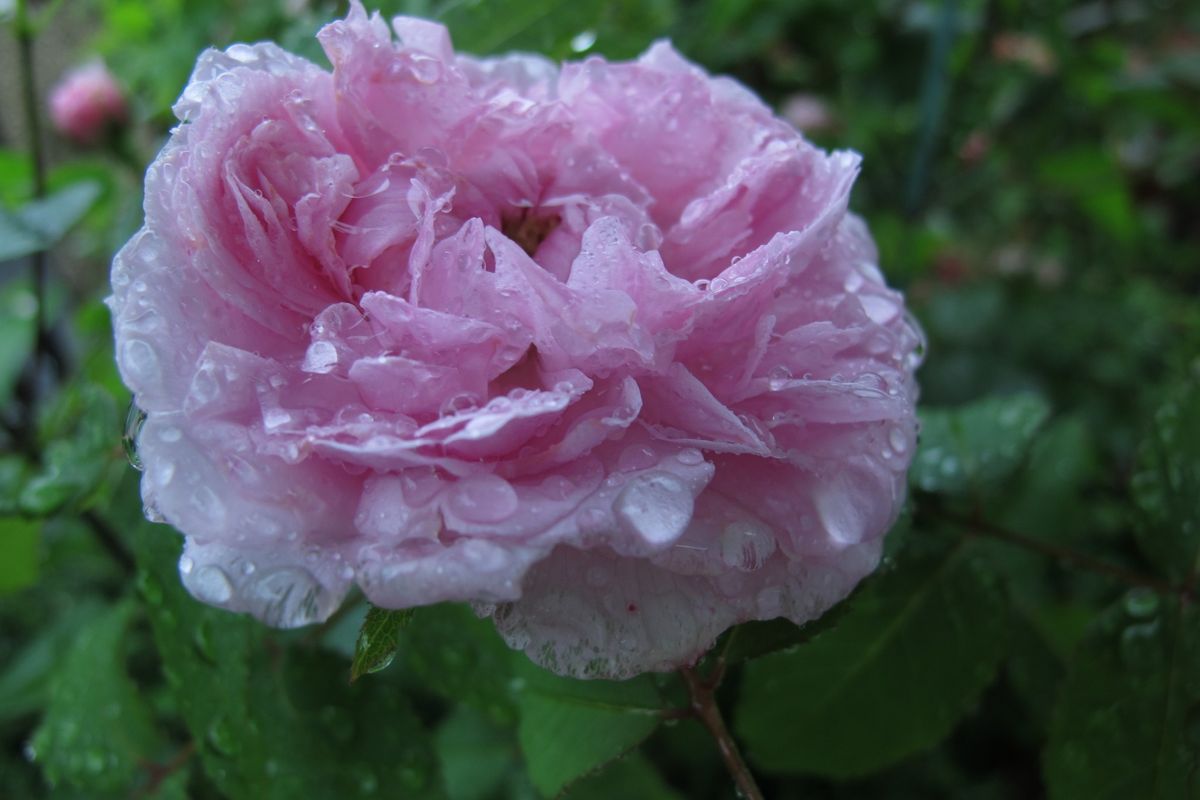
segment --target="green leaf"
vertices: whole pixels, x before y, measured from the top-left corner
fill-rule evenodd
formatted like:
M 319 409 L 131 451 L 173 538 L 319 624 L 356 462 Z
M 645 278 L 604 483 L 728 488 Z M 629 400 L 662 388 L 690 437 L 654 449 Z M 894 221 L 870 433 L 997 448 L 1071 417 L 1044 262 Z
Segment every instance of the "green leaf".
M 63 783 L 99 795 L 125 794 L 139 781 L 142 763 L 155 759 L 158 740 L 143 694 L 125 672 L 123 642 L 135 606 L 126 601 L 80 631 L 57 669 L 51 685 L 50 704 L 32 740 L 32 748 L 50 784 Z
M 628 797 L 640 800 L 682 800 L 682 796 L 669 787 L 648 759 L 634 752 L 609 765 L 597 774 L 584 778 L 572 786 L 564 796 L 569 800 L 611 800 L 611 798 Z
M 0 517 L 0 594 L 16 591 L 33 584 L 37 580 L 38 570 L 41 521 L 17 517 Z
M 28 202 L 15 212 L 0 211 L 0 261 L 18 258 L 51 247 L 77 222 L 86 214 L 101 193 L 101 187 L 92 180 L 70 185 L 44 198 Z
M 1157 411 L 1152 429 L 1140 448 L 1137 470 L 1132 481 L 1133 494 L 1142 514 L 1137 531 L 1138 544 L 1149 560 L 1172 579 L 1181 580 L 1193 575 L 1200 569 L 1200 386 L 1194 384 L 1175 392 Z
M 450 800 L 484 800 L 496 796 L 506 777 L 520 766 L 517 745 L 510 730 L 498 725 L 483 714 L 468 707 L 458 707 L 439 729 L 436 736 L 438 757 L 441 764 L 444 784 Z
M 25 280 L 14 280 L 0 288 L 0 400 L 5 400 L 9 397 L 34 346 L 34 329 L 37 305 L 35 297 Z M 0 217 L 0 241 L 4 240 L 3 221 Z
M 37 635 L 25 643 L 23 647 L 6 662 L 0 676 L 0 722 L 5 722 L 44 707 L 49 697 L 49 687 L 55 665 L 78 637 L 80 632 L 101 614 L 102 608 L 94 602 L 85 600 L 72 605 L 69 610 L 39 628 Z
M 513 676 L 514 657 L 489 620 L 479 619 L 466 604 L 444 603 L 422 609 L 401 633 L 400 659 L 410 681 L 424 690 L 432 692 L 451 702 L 464 704 L 483 712 L 496 721 L 515 722 L 516 714 L 510 687 Z
M 770 655 L 747 664 L 735 726 L 746 743 L 749 758 L 766 770 L 788 773 L 812 773 L 835 777 L 861 775 L 886 766 L 939 742 L 972 705 L 993 677 L 1004 650 L 1006 604 L 1000 591 L 961 545 L 875 578 L 855 594 L 839 624 L 794 650 Z
M 170 692 L 196 744 L 205 773 L 222 794 L 237 798 L 354 797 L 379 796 L 381 789 L 396 797 L 439 797 L 431 769 L 433 755 L 428 738 L 404 697 L 386 678 L 348 685 L 344 679 L 345 660 L 333 654 L 302 647 L 284 648 L 268 638 L 267 629 L 255 620 L 198 604 L 181 586 L 178 575 L 179 540 L 168 531 L 138 521 L 133 545 L 142 573 L 140 581 Z
M 99 386 L 84 383 L 61 393 L 44 419 L 41 438 L 48 443 L 44 446 L 42 468 L 24 484 L 20 497 L 21 509 L 30 514 L 47 515 L 72 502 L 86 507 L 111 478 L 113 482 L 124 470 L 124 458 L 120 454 L 118 432 L 119 415 L 113 397 Z
M 517 50 L 539 52 L 554 58 L 576 57 L 595 51 L 612 58 L 629 57 L 638 53 L 669 25 L 677 12 L 673 0 L 530 0 L 516 4 L 494 0 L 444 0 L 432 5 L 431 12 L 448 26 L 453 36 L 456 49 L 477 54 L 493 54 Z
M 519 714 L 518 737 L 534 786 L 545 795 L 554 796 L 570 783 L 635 747 L 655 729 L 662 718 L 663 704 L 652 678 L 648 674 L 628 681 L 584 681 L 561 678 L 535 666 L 517 653 L 519 675 L 517 693 Z
M 757 658 L 801 644 L 834 627 L 849 606 L 843 602 L 820 617 L 801 626 L 782 618 L 771 620 L 745 622 L 729 630 L 724 641 L 717 644 L 713 652 L 719 652 L 723 648 L 726 663 L 730 665 Z
M 1044 755 L 1044 773 L 1050 797 L 1056 800 L 1123 800 L 1134 797 L 1146 800 L 1171 800 L 1195 795 L 1200 771 L 1200 612 L 1193 603 L 1158 596 L 1144 589 L 1131 592 L 1124 601 L 1102 614 L 1076 653 L 1054 710 L 1049 742 Z
M 1048 404 L 1038 395 L 1026 393 L 1002 397 L 991 397 L 959 408 L 947 409 L 926 409 L 921 412 L 921 444 L 910 471 L 910 480 L 923 491 L 957 494 L 983 490 L 1009 476 L 1020 464 L 1040 427 L 1050 414 Z
M 363 675 L 380 671 L 389 666 L 394 659 L 400 643 L 400 632 L 412 618 L 414 612 L 410 609 L 398 610 L 389 610 L 371 606 L 359 632 L 351 669 L 351 681 L 356 680 Z

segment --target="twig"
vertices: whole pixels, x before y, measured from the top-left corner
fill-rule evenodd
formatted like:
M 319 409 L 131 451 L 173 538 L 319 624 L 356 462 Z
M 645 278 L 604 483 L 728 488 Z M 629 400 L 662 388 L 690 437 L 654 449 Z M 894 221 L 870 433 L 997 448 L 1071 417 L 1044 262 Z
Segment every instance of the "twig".
M 1180 588 L 1154 576 L 1143 574 L 1075 550 L 1014 532 L 980 519 L 972 519 L 947 511 L 935 511 L 937 516 L 967 529 L 968 533 L 983 536 L 1024 548 L 1055 560 L 1072 563 L 1076 566 L 1117 580 L 1130 586 L 1151 588 L 1161 593 L 1172 594 L 1179 592 Z
M 680 673 L 688 689 L 693 713 L 708 730 L 715 740 L 722 758 L 739 791 L 740 795 L 747 800 L 763 800 L 763 795 L 739 750 L 735 741 L 729 732 L 714 697 L 714 688 L 691 668 L 681 668 Z
M 45 164 L 37 97 L 33 53 L 34 31 L 28 8 L 28 0 L 17 0 L 14 28 L 18 46 L 24 117 L 29 141 L 33 183 L 33 198 L 43 198 L 46 191 Z M 39 250 L 30 255 L 31 277 L 35 299 L 35 347 L 33 363 L 33 377 L 31 409 L 36 409 L 43 361 L 48 349 L 48 337 L 46 307 L 46 268 L 44 251 Z
M 184 766 L 192 758 L 196 751 L 195 741 L 189 741 L 171 760 L 161 766 L 153 763 L 146 764 L 145 768 L 149 775 L 147 782 L 134 796 L 139 797 L 151 797 L 156 794 L 164 781 Z
M 81 517 L 102 547 L 121 567 L 130 576 L 136 574 L 136 563 L 132 554 L 122 541 L 110 524 L 94 511 L 89 509 L 81 513 Z

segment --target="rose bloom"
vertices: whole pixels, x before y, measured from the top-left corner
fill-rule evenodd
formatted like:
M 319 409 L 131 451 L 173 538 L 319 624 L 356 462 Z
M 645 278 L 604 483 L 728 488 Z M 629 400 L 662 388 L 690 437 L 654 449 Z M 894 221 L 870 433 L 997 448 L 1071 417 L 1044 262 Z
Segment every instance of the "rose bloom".
M 124 94 L 115 79 L 102 62 L 95 61 L 68 73 L 52 90 L 49 101 L 52 124 L 59 133 L 80 144 L 93 144 L 114 125 L 122 124 L 127 118 L 128 110 Z
M 783 616 L 800 624 L 825 612 L 878 564 L 883 535 L 898 514 L 915 437 L 913 372 L 922 346 L 898 294 L 885 286 L 867 228 L 845 209 L 860 158 L 816 149 L 736 82 L 709 76 L 661 42 L 630 64 L 593 58 L 560 66 L 529 54 L 482 60 L 455 54 L 443 26 L 406 17 L 387 24 L 355 2 L 348 17 L 319 32 L 333 74 L 267 43 L 205 52 L 175 109 L 181 123 L 147 174 L 145 226 L 116 257 L 112 275 L 117 354 L 124 379 L 148 416 L 139 439 L 146 509 L 185 534 L 181 579 L 196 598 L 285 628 L 324 620 L 356 583 L 376 606 L 395 608 L 471 600 L 512 646 L 561 674 L 618 677 L 690 663 L 733 623 Z

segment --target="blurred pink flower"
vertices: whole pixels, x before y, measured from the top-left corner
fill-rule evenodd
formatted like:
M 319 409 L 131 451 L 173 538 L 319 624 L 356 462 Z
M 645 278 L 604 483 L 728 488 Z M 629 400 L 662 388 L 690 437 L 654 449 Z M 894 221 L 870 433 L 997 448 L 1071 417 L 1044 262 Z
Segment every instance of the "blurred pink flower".
M 835 117 L 824 100 L 818 96 L 810 94 L 795 94 L 785 100 L 780 111 L 781 116 L 798 130 L 810 133 L 829 130 L 835 126 Z
M 128 110 L 125 96 L 115 79 L 102 62 L 94 61 L 68 73 L 53 89 L 50 96 L 50 109 L 53 125 L 61 134 L 74 141 L 83 144 L 93 144 L 114 125 L 123 123 L 127 118 Z
M 419 19 L 396 18 L 394 31 L 355 2 L 348 17 L 319 33 L 333 74 L 267 43 L 203 53 L 175 111 L 182 122 L 146 176 L 146 225 L 116 257 L 112 275 L 117 354 L 124 379 L 148 415 L 139 440 L 146 508 L 186 534 L 182 580 L 198 599 L 287 627 L 324 620 L 356 582 L 376 605 L 393 608 L 464 599 L 491 616 L 507 641 L 550 669 L 578 676 L 623 676 L 690 663 L 730 624 L 782 616 L 801 623 L 823 613 L 874 568 L 902 500 L 916 432 L 914 371 L 922 347 L 899 294 L 885 286 L 867 228 L 845 209 L 860 158 L 815 149 L 738 83 L 708 76 L 661 42 L 631 64 L 592 59 L 560 66 L 529 54 L 482 60 L 454 54 L 445 28 Z

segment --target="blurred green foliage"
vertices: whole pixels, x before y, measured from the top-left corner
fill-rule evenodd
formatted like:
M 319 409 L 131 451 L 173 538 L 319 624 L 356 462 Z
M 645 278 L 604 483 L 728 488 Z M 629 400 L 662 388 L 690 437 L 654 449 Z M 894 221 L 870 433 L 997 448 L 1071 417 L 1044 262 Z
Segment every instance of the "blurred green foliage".
M 1200 7 L 1182 2 L 723 0 L 383 0 L 372 7 L 445 19 L 462 51 L 538 50 L 555 58 L 630 57 L 661 36 L 710 70 L 735 75 L 787 115 L 799 97 L 822 104 L 824 117 L 795 118 L 820 145 L 858 149 L 866 157 L 852 205 L 870 221 L 889 281 L 902 287 L 929 336 L 929 359 L 921 371 L 923 432 L 905 516 L 890 536 L 887 563 L 841 608 L 802 631 L 778 622 L 747 625 L 727 635 L 700 669 L 726 672 L 717 696 L 769 798 L 1186 798 L 1200 791 L 1200 632 L 1195 607 L 1200 530 Z M 0 261 L 49 250 L 60 270 L 46 302 L 59 356 L 56 375 L 31 374 L 27 357 L 34 345 L 34 291 L 6 267 L 0 288 L 0 437 L 0 795 L 15 798 L 415 797 L 420 798 L 721 798 L 732 792 L 712 741 L 692 717 L 677 676 L 647 676 L 625 683 L 574 683 L 535 669 L 466 608 L 446 606 L 399 618 L 354 606 L 318 629 L 282 633 L 196 603 L 178 585 L 176 539 L 146 521 L 119 443 L 119 415 L 129 400 L 114 371 L 104 297 L 107 259 L 137 227 L 139 172 L 167 131 L 174 102 L 201 48 L 267 38 L 321 61 L 312 33 L 345 7 L 330 0 L 85 0 L 34 6 L 43 36 L 59 19 L 89 32 L 77 55 L 101 54 L 130 90 L 138 133 L 123 151 L 71 154 L 51 166 L 48 197 L 37 199 L 23 141 L 0 148 Z

